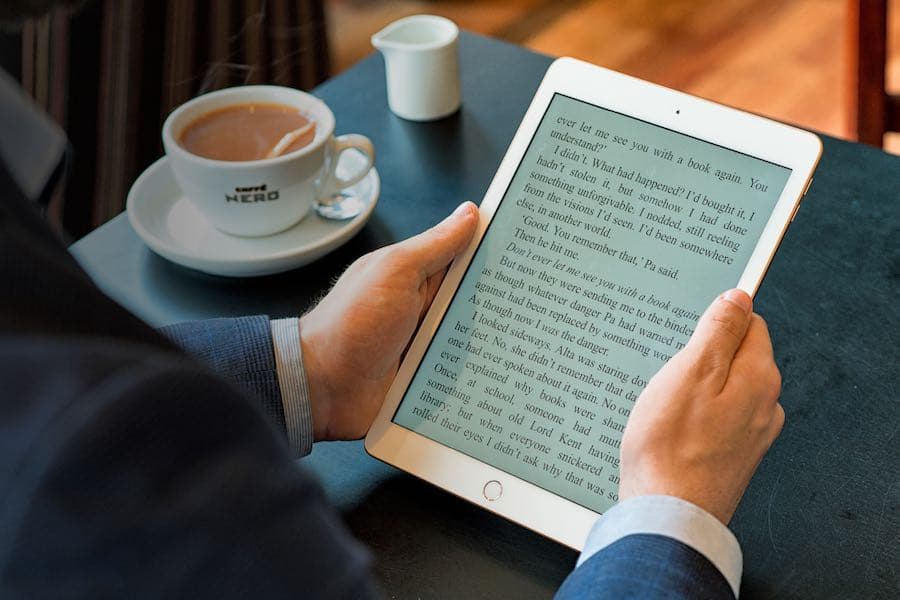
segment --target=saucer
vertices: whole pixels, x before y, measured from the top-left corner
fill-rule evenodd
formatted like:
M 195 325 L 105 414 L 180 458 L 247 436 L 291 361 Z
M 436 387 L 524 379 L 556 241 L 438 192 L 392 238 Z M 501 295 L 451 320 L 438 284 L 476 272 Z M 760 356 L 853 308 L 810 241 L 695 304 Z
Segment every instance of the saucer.
M 163 157 L 143 172 L 130 189 L 127 200 L 128 219 L 138 236 L 157 254 L 177 264 L 210 274 L 233 277 L 248 277 L 278 273 L 308 264 L 347 242 L 362 228 L 372 214 L 380 194 L 380 180 L 374 166 L 360 182 L 345 189 L 343 193 L 363 204 L 361 212 L 352 219 L 337 221 L 323 218 L 312 208 L 300 222 L 288 230 L 265 237 L 240 237 L 220 232 L 188 201 L 177 184 L 167 159 Z M 341 155 L 338 170 L 354 171 L 366 160 L 358 152 L 348 151 Z

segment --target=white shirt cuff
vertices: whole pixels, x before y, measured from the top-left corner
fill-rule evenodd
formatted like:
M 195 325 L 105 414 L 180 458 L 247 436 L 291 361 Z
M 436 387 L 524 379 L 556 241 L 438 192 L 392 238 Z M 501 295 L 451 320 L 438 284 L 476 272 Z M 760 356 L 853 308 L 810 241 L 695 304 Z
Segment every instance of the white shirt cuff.
M 282 398 L 286 432 L 290 449 L 295 456 L 300 457 L 307 455 L 312 450 L 313 438 L 312 418 L 307 378 L 303 367 L 298 318 L 271 320 L 271 328 L 277 375 Z
M 689 546 L 706 557 L 722 574 L 738 598 L 742 570 L 742 554 L 739 543 L 731 531 L 717 519 L 696 505 L 672 496 L 649 495 L 630 498 L 616 505 L 601 516 L 590 532 L 577 564 L 581 564 L 600 550 L 629 535 L 638 534 L 655 534 L 672 538 Z

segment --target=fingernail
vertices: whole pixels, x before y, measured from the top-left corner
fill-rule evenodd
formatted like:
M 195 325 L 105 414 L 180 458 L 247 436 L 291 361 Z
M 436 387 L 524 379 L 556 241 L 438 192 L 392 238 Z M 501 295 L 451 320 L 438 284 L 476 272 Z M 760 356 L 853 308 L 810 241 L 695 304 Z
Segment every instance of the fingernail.
M 724 293 L 721 297 L 722 299 L 732 303 L 742 309 L 745 313 L 749 313 L 752 308 L 752 301 L 747 293 L 739 289 L 733 289 Z
M 471 212 L 470 203 L 467 201 L 460 204 L 454 211 L 451 216 L 461 216 Z

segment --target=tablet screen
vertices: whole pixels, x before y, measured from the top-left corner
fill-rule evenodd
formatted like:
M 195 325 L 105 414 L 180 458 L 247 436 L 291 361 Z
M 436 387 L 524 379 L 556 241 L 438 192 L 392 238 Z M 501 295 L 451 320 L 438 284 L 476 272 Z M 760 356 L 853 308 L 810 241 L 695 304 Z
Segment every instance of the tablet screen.
M 600 513 L 617 501 L 620 439 L 632 407 L 650 377 L 686 343 L 701 313 L 718 294 L 736 285 L 791 172 L 787 168 L 557 93 L 550 103 L 450 305 L 392 420 L 397 424 Z

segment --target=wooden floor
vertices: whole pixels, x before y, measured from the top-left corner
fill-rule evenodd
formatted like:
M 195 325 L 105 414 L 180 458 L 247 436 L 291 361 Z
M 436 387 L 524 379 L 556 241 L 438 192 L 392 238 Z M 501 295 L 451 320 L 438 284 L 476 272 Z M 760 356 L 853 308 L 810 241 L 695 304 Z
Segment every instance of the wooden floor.
M 369 36 L 398 17 L 420 13 L 440 14 L 454 20 L 460 27 L 510 41 L 546 54 L 572 56 L 689 93 L 841 137 L 848 137 L 845 90 L 845 0 L 436 0 L 430 1 L 326 0 L 335 71 L 341 71 L 372 51 Z M 891 21 L 892 56 L 900 56 L 900 6 Z M 888 69 L 889 86 L 900 88 L 900 60 L 892 60 Z M 887 148 L 900 154 L 900 136 L 888 136 Z

